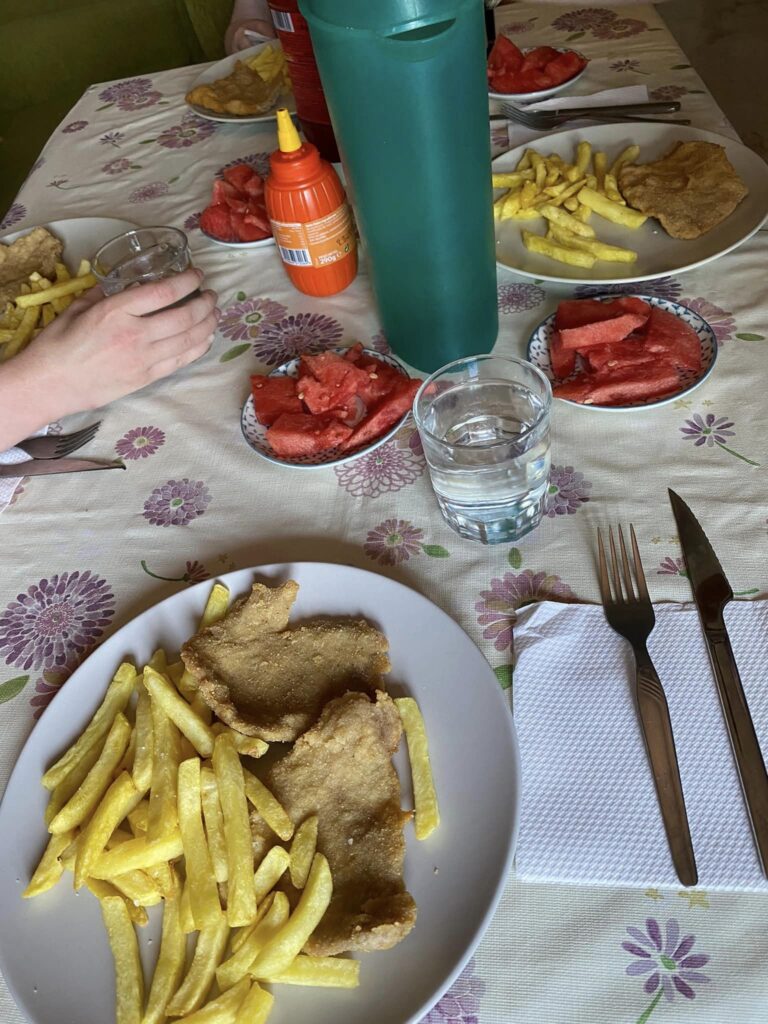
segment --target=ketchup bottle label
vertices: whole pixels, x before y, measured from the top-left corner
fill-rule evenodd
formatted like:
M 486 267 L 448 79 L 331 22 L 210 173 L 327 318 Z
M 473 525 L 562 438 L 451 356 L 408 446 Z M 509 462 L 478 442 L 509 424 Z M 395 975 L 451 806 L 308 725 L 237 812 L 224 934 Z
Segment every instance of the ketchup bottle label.
M 271 221 L 273 232 L 282 260 L 290 266 L 309 267 L 323 267 L 342 259 L 355 249 L 355 235 L 349 206 L 345 202 L 331 213 L 319 219 L 303 223 L 290 223 Z

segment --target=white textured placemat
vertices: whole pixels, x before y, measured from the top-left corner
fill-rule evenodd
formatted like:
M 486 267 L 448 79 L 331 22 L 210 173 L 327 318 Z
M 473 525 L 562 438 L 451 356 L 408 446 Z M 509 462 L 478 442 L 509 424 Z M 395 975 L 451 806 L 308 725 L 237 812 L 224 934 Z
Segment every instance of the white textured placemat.
M 544 602 L 521 610 L 515 632 L 514 714 L 519 734 L 522 765 L 522 816 L 516 863 L 518 876 L 529 880 L 641 886 L 677 885 L 634 704 L 634 661 L 630 646 L 608 627 L 601 607 Z M 648 646 L 667 695 L 701 887 L 768 892 L 768 882 L 762 877 L 696 608 L 691 605 L 668 604 L 656 606 L 656 624 Z M 764 751 L 768 750 L 768 601 L 731 603 L 726 618 L 751 713 Z

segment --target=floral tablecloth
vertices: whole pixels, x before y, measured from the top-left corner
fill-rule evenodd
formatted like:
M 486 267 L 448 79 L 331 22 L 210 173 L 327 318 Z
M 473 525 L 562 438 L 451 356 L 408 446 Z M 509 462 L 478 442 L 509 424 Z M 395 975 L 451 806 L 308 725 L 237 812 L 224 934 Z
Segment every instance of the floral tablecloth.
M 340 561 L 388 574 L 422 591 L 454 617 L 487 654 L 502 687 L 511 687 L 514 609 L 542 597 L 598 599 L 592 555 L 596 523 L 633 521 L 638 531 L 654 599 L 681 601 L 691 596 L 665 488 L 670 485 L 684 495 L 705 523 L 736 591 L 753 597 L 768 590 L 765 396 L 768 379 L 768 237 L 764 232 L 710 267 L 650 282 L 640 290 L 691 305 L 714 326 L 721 349 L 715 374 L 695 394 L 649 413 L 610 416 L 556 405 L 553 426 L 553 465 L 545 517 L 539 529 L 515 547 L 485 548 L 461 539 L 442 522 L 432 497 L 419 440 L 411 425 L 376 452 L 336 470 L 293 472 L 260 461 L 240 438 L 239 416 L 250 374 L 296 355 L 355 340 L 386 350 L 364 273 L 341 296 L 315 301 L 292 290 L 272 250 L 230 251 L 205 242 L 196 227 L 215 174 L 243 159 L 263 173 L 275 141 L 273 125 L 216 125 L 187 112 L 182 98 L 198 69 L 187 68 L 90 88 L 50 140 L 0 227 L 18 228 L 72 216 L 115 216 L 141 223 L 183 226 L 224 311 L 215 345 L 201 362 L 103 410 L 103 425 L 88 454 L 125 459 L 127 473 L 25 480 L 0 518 L 3 573 L 0 588 L 0 783 L 4 784 L 34 721 L 92 647 L 145 608 L 183 587 L 237 567 L 301 559 Z M 678 889 L 636 891 L 524 885 L 511 877 L 489 931 L 458 982 L 425 1019 L 431 1024 L 600 1024 L 765 1022 L 768 1010 L 768 899 Z M 573 44 L 593 58 L 579 92 L 644 82 L 653 98 L 679 98 L 696 127 L 734 134 L 652 6 L 584 9 L 519 4 L 498 10 L 499 28 L 524 44 Z M 568 291 L 499 273 L 500 352 L 521 354 L 531 330 Z M 23 1020 L 4 986 L 0 991 L 0 1020 L 12 1024 Z M 493 128 L 495 151 L 509 147 L 506 129 Z M 95 417 L 67 420 L 69 430 Z

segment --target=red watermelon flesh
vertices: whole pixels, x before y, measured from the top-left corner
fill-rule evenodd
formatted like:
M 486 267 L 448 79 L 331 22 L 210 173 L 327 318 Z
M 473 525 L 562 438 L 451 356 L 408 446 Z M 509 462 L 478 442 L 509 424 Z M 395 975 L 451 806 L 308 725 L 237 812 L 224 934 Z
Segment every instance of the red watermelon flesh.
M 300 413 L 304 411 L 302 404 L 297 396 L 296 381 L 292 378 L 283 376 L 271 377 L 260 375 L 251 375 L 250 382 L 256 416 L 260 423 L 268 427 L 284 413 Z
M 549 61 L 546 67 L 546 72 L 550 79 L 552 86 L 561 84 L 579 73 L 587 65 L 587 60 L 573 51 L 567 51 L 563 53 L 559 53 Z
M 560 56 L 559 51 L 549 46 L 538 46 L 524 54 L 521 67 L 521 71 L 533 69 L 543 69 L 552 61 Z
M 299 397 L 305 404 L 310 413 L 314 415 L 329 413 L 342 421 L 350 420 L 357 414 L 357 393 L 349 387 L 332 387 L 317 380 L 310 376 L 300 377 L 297 386 L 297 393 Z
M 200 215 L 200 228 L 207 234 L 224 241 L 233 242 L 238 240 L 232 223 L 230 210 L 225 204 L 212 204 Z
M 682 368 L 697 371 L 701 369 L 701 345 L 698 337 L 693 329 L 678 317 L 667 311 L 654 307 L 651 313 L 643 334 L 645 347 L 649 352 L 665 356 Z
M 654 363 L 658 361 L 658 356 L 648 351 L 642 340 L 642 336 L 633 336 L 622 341 L 603 346 L 593 346 L 585 351 L 585 357 L 591 370 L 614 369 L 632 366 L 640 366 Z
M 559 303 L 555 318 L 555 326 L 557 330 L 569 329 L 600 321 L 611 319 L 625 313 L 632 313 L 643 316 L 647 319 L 650 314 L 651 309 L 650 305 L 642 300 L 632 296 L 623 296 L 614 300 L 605 302 L 594 299 L 584 299 L 564 300 Z
M 365 417 L 342 446 L 344 450 L 350 450 L 367 444 L 377 438 L 401 419 L 411 409 L 415 395 L 421 383 L 418 379 L 405 378 L 401 374 L 399 379 L 388 395 L 383 398 L 376 408 Z
M 604 345 L 623 340 L 629 334 L 645 324 L 645 317 L 632 313 L 625 313 L 611 319 L 586 324 L 580 327 L 560 329 L 560 336 L 564 349 L 571 349 L 580 351 L 594 345 Z
M 503 35 L 498 35 L 495 41 L 488 58 L 488 73 L 489 81 L 494 73 L 505 71 L 517 71 L 523 63 L 523 55 L 519 48 L 507 37 Z
M 238 192 L 244 188 L 246 184 L 255 174 L 254 170 L 248 164 L 240 163 L 234 166 L 224 169 L 221 175 L 225 181 L 236 188 Z
M 555 386 L 553 392 L 555 396 L 584 404 L 607 405 L 632 404 L 646 399 L 659 397 L 677 390 L 680 382 L 677 370 L 672 363 L 662 359 L 644 367 L 640 374 L 637 367 L 627 367 L 611 371 L 604 370 L 598 374 L 583 376 L 574 381 Z
M 556 378 L 562 379 L 574 372 L 576 360 L 576 352 L 573 350 L 568 350 L 563 347 L 561 338 L 559 332 L 554 331 L 551 337 L 549 349 L 552 370 Z
M 352 434 L 352 429 L 328 414 L 314 415 L 303 413 L 283 413 L 266 432 L 266 438 L 275 453 L 281 457 L 289 459 L 315 455 L 339 446 Z
M 359 364 L 363 355 L 363 346 L 361 343 L 357 342 L 345 351 L 343 358 L 355 364 Z

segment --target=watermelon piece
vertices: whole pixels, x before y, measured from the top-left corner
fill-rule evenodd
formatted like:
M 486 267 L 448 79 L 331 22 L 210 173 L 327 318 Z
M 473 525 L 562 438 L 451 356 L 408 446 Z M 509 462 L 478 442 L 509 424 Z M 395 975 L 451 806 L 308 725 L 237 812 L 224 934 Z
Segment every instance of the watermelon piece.
M 237 236 L 233 225 L 231 212 L 225 204 L 212 204 L 203 211 L 200 218 L 200 227 L 203 232 L 222 241 L 232 242 L 237 241 Z
M 517 71 L 523 63 L 523 54 L 513 41 L 503 35 L 498 35 L 489 55 L 487 65 L 489 81 L 493 88 L 492 78 L 495 73 L 506 71 Z
M 332 387 L 317 380 L 311 376 L 300 377 L 297 386 L 297 393 L 312 415 L 327 413 L 342 421 L 353 420 L 358 413 L 358 397 L 356 393 L 348 388 L 341 393 L 341 388 Z
M 244 222 L 253 228 L 257 228 L 262 232 L 264 237 L 271 235 L 271 228 L 264 207 L 249 201 L 244 212 Z
M 361 383 L 358 390 L 359 395 L 368 407 L 373 406 L 391 392 L 398 382 L 403 379 L 403 375 L 396 369 L 390 365 L 373 358 L 365 357 L 367 361 L 360 366 L 366 377 Z
M 251 375 L 250 382 L 256 416 L 260 423 L 266 426 L 271 426 L 283 413 L 300 413 L 304 412 L 301 400 L 297 397 L 296 380 L 286 376 L 269 377 L 261 375 Z
M 305 456 L 313 456 L 338 447 L 346 441 L 352 433 L 352 429 L 328 414 L 314 415 L 303 413 L 284 413 L 267 429 L 266 438 L 275 453 L 284 459 L 294 459 Z
M 563 53 L 559 53 L 547 63 L 545 70 L 549 77 L 553 86 L 564 83 L 577 74 L 586 66 L 588 61 L 573 51 L 567 51 Z
M 658 356 L 648 351 L 644 344 L 642 336 L 631 336 L 625 340 L 604 346 L 593 346 L 587 349 L 584 355 L 591 371 L 598 371 L 605 369 L 614 370 L 620 368 L 653 364 L 658 361 Z
M 222 173 L 224 180 L 238 190 L 238 192 L 242 191 L 246 183 L 253 177 L 255 173 L 251 167 L 245 163 L 240 163 L 232 167 L 226 168 Z
M 681 384 L 676 367 L 670 362 L 663 359 L 644 367 L 640 373 L 637 367 L 630 367 L 583 376 L 573 381 L 553 387 L 553 394 L 557 397 L 585 404 L 604 405 L 619 405 L 636 403 L 647 399 L 661 397 L 677 390 Z
M 688 370 L 697 371 L 701 370 L 701 344 L 695 331 L 678 316 L 654 306 L 644 330 L 644 345 L 649 352 L 666 357 L 680 367 Z
M 363 347 L 362 343 L 357 342 L 345 351 L 343 358 L 357 365 L 360 363 L 363 356 Z
M 647 302 L 635 296 L 622 296 L 608 303 L 618 311 L 636 314 L 643 317 L 647 320 L 651 313 L 653 307 Z
M 645 317 L 631 313 L 625 313 L 610 319 L 586 324 L 579 327 L 560 329 L 560 337 L 564 348 L 581 351 L 593 345 L 604 345 L 623 340 L 628 335 L 644 325 L 646 321 Z
M 551 338 L 549 347 L 551 367 L 555 377 L 561 379 L 569 376 L 575 370 L 576 354 L 575 350 L 568 350 L 563 347 L 561 338 L 559 332 L 554 331 Z
M 543 69 L 554 60 L 560 56 L 559 51 L 549 46 L 537 46 L 524 55 L 520 70 L 525 71 L 533 69 Z
M 398 381 L 389 393 L 361 422 L 342 445 L 342 449 L 346 451 L 369 444 L 384 433 L 410 411 L 416 394 L 422 382 L 418 379 L 407 378 L 400 375 Z
M 643 316 L 647 319 L 650 314 L 651 309 L 650 305 L 642 300 L 632 296 L 623 296 L 614 300 L 605 302 L 594 299 L 584 299 L 564 300 L 559 303 L 555 318 L 555 327 L 559 331 L 613 318 L 624 313 L 632 313 Z
M 248 197 L 255 199 L 263 198 L 264 192 L 264 181 L 258 174 L 253 173 L 251 177 L 246 181 L 242 188 L 242 192 Z

